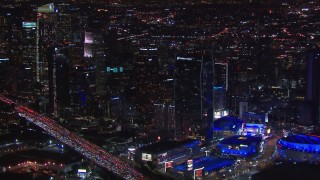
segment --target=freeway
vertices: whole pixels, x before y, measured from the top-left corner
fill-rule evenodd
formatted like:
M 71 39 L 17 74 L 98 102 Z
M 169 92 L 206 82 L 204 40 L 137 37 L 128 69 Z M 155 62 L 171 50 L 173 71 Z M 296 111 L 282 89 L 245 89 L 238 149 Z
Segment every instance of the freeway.
M 25 119 L 41 128 L 47 132 L 52 136 L 60 141 L 65 144 L 69 146 L 84 156 L 101 166 L 112 172 L 125 179 L 139 179 L 137 180 L 145 179 L 143 175 L 132 167 L 127 163 L 122 161 L 117 157 L 107 152 L 98 146 L 68 130 L 56 123 L 53 119 L 43 116 L 29 108 L 25 106 L 19 104 L 9 99 L 2 95 L 0 95 L 0 101 L 10 105 L 15 105 L 15 109 L 19 116 L 24 117 Z

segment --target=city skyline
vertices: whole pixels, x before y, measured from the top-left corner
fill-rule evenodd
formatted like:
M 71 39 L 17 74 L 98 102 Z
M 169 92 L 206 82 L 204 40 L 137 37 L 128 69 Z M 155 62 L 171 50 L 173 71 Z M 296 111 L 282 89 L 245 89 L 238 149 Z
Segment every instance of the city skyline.
M 270 168 L 277 168 L 283 163 L 318 162 L 318 137 L 320 133 L 319 59 L 320 45 L 319 21 L 320 1 L 211 0 L 201 1 L 120 1 L 78 0 L 47 1 L 15 0 L 0 3 L 0 92 L 1 96 L 0 119 L 0 139 L 4 139 L 0 146 L 0 158 L 4 159 L 0 166 L 0 178 L 21 173 L 35 175 L 66 179 L 74 177 L 101 178 L 146 179 L 159 178 L 226 179 L 257 178 Z M 56 153 L 73 154 L 74 160 L 62 161 L 51 156 Z M 35 165 L 36 151 L 51 162 L 62 165 L 56 167 L 42 159 L 41 165 Z M 25 153 L 32 154 L 29 159 L 18 157 Z M 12 161 L 4 160 L 13 155 Z M 20 166 L 25 162 L 33 162 L 26 165 Z M 297 157 L 291 156 L 291 150 Z M 45 167 L 51 171 L 45 173 Z

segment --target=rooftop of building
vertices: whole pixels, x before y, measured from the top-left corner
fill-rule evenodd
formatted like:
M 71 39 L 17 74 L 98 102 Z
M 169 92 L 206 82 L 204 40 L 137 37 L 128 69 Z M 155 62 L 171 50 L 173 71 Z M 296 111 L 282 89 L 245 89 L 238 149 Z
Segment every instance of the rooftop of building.
M 237 145 L 251 145 L 253 143 L 260 143 L 262 139 L 261 137 L 251 136 L 243 136 L 237 135 L 239 136 L 233 136 L 229 138 L 225 139 L 223 139 L 220 143 L 220 144 Z
M 163 152 L 171 150 L 175 148 L 184 147 L 182 146 L 187 147 L 192 148 L 192 147 L 200 145 L 200 140 L 194 139 L 185 139 L 187 140 L 179 141 L 162 141 L 146 146 L 140 148 L 139 150 L 145 152 L 156 154 L 156 153 Z
M 309 134 L 294 134 L 296 135 L 292 135 L 282 138 L 281 140 L 293 143 L 308 144 L 318 144 L 319 146 L 320 142 L 320 136 Z

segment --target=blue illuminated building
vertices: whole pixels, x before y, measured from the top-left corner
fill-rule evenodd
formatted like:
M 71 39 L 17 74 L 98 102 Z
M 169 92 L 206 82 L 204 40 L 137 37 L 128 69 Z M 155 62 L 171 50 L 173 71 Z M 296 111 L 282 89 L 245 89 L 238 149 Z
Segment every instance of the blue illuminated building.
M 251 136 L 232 136 L 232 137 L 225 139 L 221 141 L 220 142 L 218 146 L 221 150 L 222 155 L 223 154 L 239 156 L 244 157 L 255 154 L 259 149 L 261 145 L 262 139 L 261 137 Z
M 264 130 L 265 128 L 264 124 L 258 124 L 246 123 L 243 130 L 244 134 L 244 135 L 259 136 L 264 134 Z
M 313 135 L 307 134 L 297 134 L 289 136 L 279 139 L 277 143 L 277 148 L 279 153 L 281 157 L 286 159 L 300 162 L 301 161 L 319 162 L 320 160 L 320 136 Z
M 203 170 L 208 173 L 219 170 L 226 167 L 232 166 L 235 162 L 235 160 L 231 159 L 223 158 L 219 158 L 207 157 L 206 156 L 202 157 L 193 159 L 193 164 L 192 168 L 188 168 L 187 163 L 187 162 L 175 166 L 175 170 L 179 172 L 186 172 L 191 171 L 192 173 L 194 169 L 196 169 L 204 167 L 204 169 Z

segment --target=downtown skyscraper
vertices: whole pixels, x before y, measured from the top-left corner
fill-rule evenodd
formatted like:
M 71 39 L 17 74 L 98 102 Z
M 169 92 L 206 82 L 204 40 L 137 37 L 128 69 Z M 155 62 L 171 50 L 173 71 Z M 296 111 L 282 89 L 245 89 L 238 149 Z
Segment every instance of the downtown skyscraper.
M 320 51 L 318 50 L 312 50 L 307 52 L 307 80 L 306 95 L 305 102 L 300 108 L 300 123 L 304 125 L 319 125 L 320 123 L 320 71 Z
M 193 56 L 187 55 L 177 56 L 175 63 L 174 90 L 175 107 L 176 135 L 176 139 L 183 139 L 195 134 L 206 135 L 209 141 L 212 137 L 210 130 L 213 121 L 214 103 L 214 63 L 212 58 L 208 55 Z

